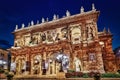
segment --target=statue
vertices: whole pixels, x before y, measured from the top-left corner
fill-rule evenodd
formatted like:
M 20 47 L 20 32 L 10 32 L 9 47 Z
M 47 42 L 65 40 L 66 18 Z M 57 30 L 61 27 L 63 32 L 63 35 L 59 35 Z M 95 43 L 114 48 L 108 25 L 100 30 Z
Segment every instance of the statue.
M 66 14 L 67 17 L 70 16 L 70 13 L 67 9 Z
M 35 25 L 34 24 L 33 20 L 32 22 L 31 20 L 31 26 Z
M 54 13 L 53 20 L 56 20 L 57 18 L 57 17 Z
M 42 23 L 46 22 L 45 21 L 44 17 L 43 19 L 42 17 Z
M 26 27 L 24 26 L 26 25 L 22 24 L 22 28 Z
M 46 34 L 44 33 L 41 35 L 42 41 L 45 41 L 46 39 Z
M 19 29 L 18 28 L 18 25 L 17 24 L 15 30 Z
M 53 38 L 50 31 L 48 31 L 47 34 L 47 38 L 48 42 L 52 42 L 53 40 Z
M 84 11 L 83 5 L 81 8 L 81 13 L 85 12 Z
M 81 70 L 81 62 L 76 56 L 74 59 L 75 70 L 76 72 L 80 72 Z
M 11 62 L 11 65 L 10 70 L 15 73 L 16 71 L 16 63 L 15 62 Z

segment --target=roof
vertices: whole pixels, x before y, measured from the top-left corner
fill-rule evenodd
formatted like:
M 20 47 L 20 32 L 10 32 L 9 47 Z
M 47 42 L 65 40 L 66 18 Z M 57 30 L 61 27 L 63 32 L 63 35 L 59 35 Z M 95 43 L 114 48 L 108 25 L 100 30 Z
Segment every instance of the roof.
M 53 21 L 46 22 L 39 24 L 38 24 L 31 26 L 23 28 L 18 29 L 13 32 L 14 33 L 20 32 L 23 31 L 29 31 L 37 29 L 41 29 L 40 30 L 44 28 L 46 29 L 49 28 L 57 28 L 52 26 L 56 26 L 57 25 L 58 26 L 62 24 L 62 25 L 71 23 L 72 22 L 78 21 L 79 20 L 83 20 L 83 18 L 87 17 L 85 16 L 96 14 L 95 16 L 97 19 L 99 15 L 99 11 L 87 11 L 89 12 L 85 12 L 74 15 L 62 18 L 55 20 L 51 20 Z

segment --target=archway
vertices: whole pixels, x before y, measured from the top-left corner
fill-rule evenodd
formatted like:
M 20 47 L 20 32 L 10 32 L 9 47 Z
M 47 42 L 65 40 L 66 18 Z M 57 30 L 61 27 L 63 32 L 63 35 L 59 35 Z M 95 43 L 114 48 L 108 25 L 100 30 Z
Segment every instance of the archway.
M 22 56 L 18 56 L 15 61 L 16 65 L 16 74 L 21 74 L 25 72 L 26 68 L 26 59 L 25 61 L 26 58 L 24 56 L 20 57 Z
M 33 55 L 32 60 L 32 64 L 31 62 L 32 66 L 32 74 L 40 74 L 41 72 L 40 73 L 41 69 L 41 63 L 42 59 L 41 55 L 37 54 L 38 55 Z
M 56 61 L 55 62 L 56 66 L 54 66 L 58 68 L 55 70 L 59 70 L 55 72 L 67 72 L 69 68 L 69 60 L 70 60 L 68 55 L 64 53 L 64 52 L 60 50 L 58 53 L 54 53 L 51 58 L 50 60 Z

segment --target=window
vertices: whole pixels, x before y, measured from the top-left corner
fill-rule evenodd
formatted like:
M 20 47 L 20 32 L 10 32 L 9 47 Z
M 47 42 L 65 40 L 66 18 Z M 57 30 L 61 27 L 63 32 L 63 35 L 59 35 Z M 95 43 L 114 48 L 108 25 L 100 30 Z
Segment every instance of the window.
M 90 53 L 89 56 L 89 60 L 91 61 L 93 61 L 97 58 L 95 58 L 95 54 L 94 53 Z

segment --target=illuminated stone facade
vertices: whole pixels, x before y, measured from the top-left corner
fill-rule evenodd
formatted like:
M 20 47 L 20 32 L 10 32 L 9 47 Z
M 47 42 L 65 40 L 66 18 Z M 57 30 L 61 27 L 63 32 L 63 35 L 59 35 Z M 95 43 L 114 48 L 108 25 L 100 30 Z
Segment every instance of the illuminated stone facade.
M 102 73 L 107 72 L 115 72 L 116 70 L 115 61 L 115 57 L 112 50 L 112 35 L 109 30 L 107 32 L 105 29 L 101 32 L 98 32 L 97 22 L 99 15 L 100 12 L 95 9 L 93 4 L 91 11 L 85 12 L 83 7 L 81 7 L 81 12 L 78 14 L 74 15 L 70 15 L 69 11 L 66 12 L 66 17 L 64 17 L 60 19 L 55 15 L 53 16 L 53 20 L 51 21 L 45 21 L 43 17 L 42 19 L 42 23 L 36 24 L 32 21 L 30 26 L 26 27 L 22 23 L 22 28 L 20 29 L 19 30 L 17 25 L 16 28 L 14 32 L 13 31 L 14 37 L 14 45 L 10 50 L 12 54 L 12 64 L 16 65 L 15 66 L 15 69 L 14 69 L 17 75 L 23 74 L 29 74 L 33 75 L 37 74 L 41 75 L 45 74 L 50 75 L 55 75 L 59 72 L 61 64 L 57 59 L 56 54 L 60 52 L 61 48 L 64 52 L 61 53 L 65 54 L 68 58 L 69 62 L 64 64 L 62 61 L 62 68 L 67 68 L 63 70 L 65 72 L 68 70 L 72 70 L 84 72 L 98 71 Z M 45 66 L 46 67 L 46 71 L 44 72 L 44 71 Z

